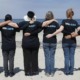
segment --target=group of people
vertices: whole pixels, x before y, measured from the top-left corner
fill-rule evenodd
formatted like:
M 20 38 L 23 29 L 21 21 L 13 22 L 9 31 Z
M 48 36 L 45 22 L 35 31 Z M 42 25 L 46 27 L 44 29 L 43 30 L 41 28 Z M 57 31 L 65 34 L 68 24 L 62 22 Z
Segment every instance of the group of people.
M 52 11 L 48 11 L 46 14 L 45 19 L 42 23 L 38 21 L 36 21 L 35 16 L 34 18 L 35 14 L 33 11 L 28 11 L 27 15 L 28 19 L 28 21 L 23 21 L 18 23 L 14 23 L 12 20 L 12 16 L 9 14 L 8 13 L 5 17 L 5 21 L 0 23 L 0 27 L 2 38 L 2 49 L 3 59 L 4 73 L 5 77 L 11 76 L 11 78 L 14 74 L 14 58 L 16 47 L 16 43 L 15 38 L 16 32 L 20 32 L 18 31 L 23 30 L 22 47 L 23 51 L 24 67 L 24 71 L 26 76 L 32 75 L 36 75 L 39 74 L 38 59 L 38 53 L 40 44 L 38 36 L 38 33 L 42 31 L 43 29 L 43 48 L 45 56 L 45 75 L 47 76 L 51 75 L 53 76 L 55 72 L 55 67 L 54 69 L 55 64 L 55 60 L 54 58 L 56 49 L 57 41 L 56 35 L 61 32 L 63 33 L 62 46 L 64 53 L 65 62 L 64 60 L 65 65 L 64 68 L 64 73 L 67 75 L 73 75 L 74 67 L 74 58 L 76 46 L 76 36 L 80 35 L 80 28 L 76 20 L 73 19 L 74 12 L 71 8 L 66 11 L 66 13 L 67 19 L 64 19 L 62 22 L 61 26 L 59 26 L 59 23 L 54 19 L 54 15 L 53 15 Z M 77 29 L 77 32 L 74 31 Z M 9 62 L 9 66 L 8 64 Z

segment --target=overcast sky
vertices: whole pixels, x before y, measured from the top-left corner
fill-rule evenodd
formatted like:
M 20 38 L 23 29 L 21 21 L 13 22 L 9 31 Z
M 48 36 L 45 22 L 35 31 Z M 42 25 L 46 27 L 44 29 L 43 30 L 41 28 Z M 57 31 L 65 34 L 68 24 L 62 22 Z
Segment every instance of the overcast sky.
M 2 17 L 3 19 L 5 15 L 9 13 L 10 14 L 12 14 L 13 18 L 23 18 L 24 15 L 26 15 L 27 11 L 31 10 L 35 12 L 38 19 L 39 18 L 44 18 L 47 11 L 52 11 L 54 14 L 55 18 L 66 18 L 65 14 L 67 9 L 69 8 L 73 8 L 73 9 L 75 13 L 74 18 L 80 18 L 80 0 L 0 0 L 0 20 Z

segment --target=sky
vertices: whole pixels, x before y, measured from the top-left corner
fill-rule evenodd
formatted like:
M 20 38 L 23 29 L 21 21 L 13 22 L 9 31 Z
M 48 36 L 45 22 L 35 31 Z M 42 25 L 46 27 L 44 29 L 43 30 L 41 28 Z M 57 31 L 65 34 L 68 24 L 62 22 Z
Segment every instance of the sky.
M 69 8 L 73 8 L 74 14 L 75 12 L 74 18 L 78 18 L 79 20 L 80 16 L 80 0 L 0 0 L 0 19 L 4 19 L 5 15 L 7 14 L 11 14 L 12 15 L 14 19 L 20 19 L 18 18 L 22 19 L 24 15 L 26 15 L 28 11 L 34 11 L 38 19 L 41 18 L 45 18 L 45 13 L 46 15 L 47 11 L 52 11 L 54 15 L 54 17 L 59 19 L 62 18 L 60 19 L 65 18 L 66 18 L 66 10 Z

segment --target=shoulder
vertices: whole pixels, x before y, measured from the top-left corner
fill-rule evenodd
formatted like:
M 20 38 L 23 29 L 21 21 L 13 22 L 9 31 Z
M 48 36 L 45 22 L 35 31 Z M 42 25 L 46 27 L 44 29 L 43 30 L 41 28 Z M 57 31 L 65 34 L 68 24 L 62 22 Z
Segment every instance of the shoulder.
M 36 21 L 34 22 L 38 24 L 42 22 Z
M 57 20 L 56 20 L 51 23 L 58 24 L 59 24 Z
M 19 23 L 19 24 L 23 23 L 24 24 L 28 22 L 29 21 L 22 21 L 20 22 Z
M 77 21 L 73 19 L 72 19 L 76 24 L 77 22 Z
M 43 24 L 41 22 L 37 21 L 35 21 L 35 24 L 38 25 Z
M 27 23 L 29 22 L 27 21 L 22 21 L 18 23 L 19 26 L 23 26 Z
M 67 20 L 67 19 L 63 19 L 62 22 L 68 21 Z

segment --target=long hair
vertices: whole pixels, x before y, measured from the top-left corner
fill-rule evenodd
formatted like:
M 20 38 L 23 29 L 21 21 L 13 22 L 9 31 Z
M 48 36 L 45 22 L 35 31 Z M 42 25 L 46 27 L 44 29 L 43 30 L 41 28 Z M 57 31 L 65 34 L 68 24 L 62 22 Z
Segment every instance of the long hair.
M 66 13 L 67 18 L 72 18 L 74 14 L 74 10 L 73 12 L 72 8 L 71 8 L 67 10 Z
M 45 20 L 50 20 L 54 18 L 54 16 L 52 12 L 53 11 L 49 11 L 46 13 Z

